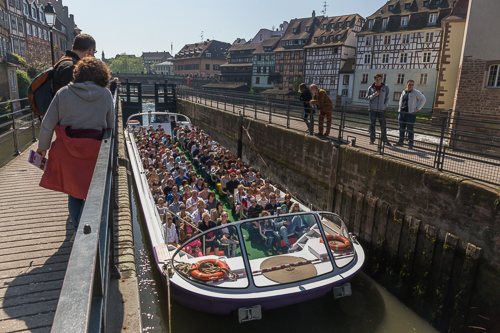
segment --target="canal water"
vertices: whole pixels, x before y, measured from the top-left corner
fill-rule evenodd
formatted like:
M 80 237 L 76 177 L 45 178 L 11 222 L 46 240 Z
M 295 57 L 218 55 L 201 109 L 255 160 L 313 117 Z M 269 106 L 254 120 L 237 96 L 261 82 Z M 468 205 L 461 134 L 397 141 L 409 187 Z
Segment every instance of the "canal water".
M 213 315 L 192 310 L 172 301 L 171 306 L 171 324 L 173 333 L 207 332 L 212 333 L 236 332 L 240 333 L 251 332 L 344 332 L 367 333 L 437 332 L 434 328 L 361 271 L 351 282 L 353 292 L 352 296 L 335 300 L 332 294 L 307 302 L 277 309 L 264 311 L 262 320 L 239 324 L 237 315 Z M 132 183 L 130 190 L 132 205 L 135 251 L 141 306 L 143 332 L 168 332 L 168 307 L 167 294 L 162 284 L 160 275 L 154 264 L 154 258 L 135 187 Z M 144 111 L 152 106 L 145 104 Z

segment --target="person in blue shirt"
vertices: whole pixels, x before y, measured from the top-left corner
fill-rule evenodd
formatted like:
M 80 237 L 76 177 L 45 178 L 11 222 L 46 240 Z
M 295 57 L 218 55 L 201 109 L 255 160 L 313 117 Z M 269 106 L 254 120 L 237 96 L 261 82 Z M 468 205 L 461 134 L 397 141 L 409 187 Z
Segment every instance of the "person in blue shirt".
M 180 187 L 182 185 L 182 181 L 185 180 L 189 181 L 187 177 L 184 174 L 184 170 L 181 168 L 177 169 L 178 175 L 179 176 L 175 177 L 175 182 L 178 187 Z

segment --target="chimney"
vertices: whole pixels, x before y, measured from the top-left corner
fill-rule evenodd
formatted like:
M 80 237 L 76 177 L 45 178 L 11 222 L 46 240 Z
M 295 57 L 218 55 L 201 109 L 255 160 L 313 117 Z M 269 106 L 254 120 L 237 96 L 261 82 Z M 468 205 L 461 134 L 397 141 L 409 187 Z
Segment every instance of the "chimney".
M 313 10 L 312 15 L 313 20 L 315 17 L 315 10 Z

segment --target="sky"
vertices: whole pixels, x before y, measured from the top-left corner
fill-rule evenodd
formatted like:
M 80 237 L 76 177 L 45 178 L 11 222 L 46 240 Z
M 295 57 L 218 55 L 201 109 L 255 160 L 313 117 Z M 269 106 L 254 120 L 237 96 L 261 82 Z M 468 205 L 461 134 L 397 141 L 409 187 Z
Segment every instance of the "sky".
M 201 41 L 203 30 L 203 40 L 210 39 L 231 43 L 237 38 L 244 38 L 248 40 L 254 37 L 261 28 L 278 28 L 281 23 L 296 18 L 310 17 L 314 9 L 317 16 L 322 15 L 324 1 L 312 0 L 267 1 L 259 0 L 248 1 L 226 0 L 183 0 L 179 1 L 161 0 L 59 0 L 69 8 L 69 12 L 75 16 L 75 22 L 82 31 L 93 36 L 96 40 L 99 58 L 103 49 L 107 59 L 122 53 L 133 54 L 140 56 L 143 52 L 170 51 L 173 42 L 173 54 L 177 53 L 184 45 Z M 384 4 L 386 0 L 334 0 L 327 2 L 327 16 L 347 15 L 356 13 L 364 17 L 371 15 Z

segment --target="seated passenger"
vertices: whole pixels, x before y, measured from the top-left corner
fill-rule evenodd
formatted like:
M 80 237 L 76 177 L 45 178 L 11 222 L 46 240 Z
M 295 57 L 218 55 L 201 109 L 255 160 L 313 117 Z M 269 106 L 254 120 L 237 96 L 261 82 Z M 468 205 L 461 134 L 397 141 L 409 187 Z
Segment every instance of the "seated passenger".
M 296 229 L 297 225 L 297 221 L 289 218 L 290 217 L 282 218 L 275 219 L 281 221 L 276 223 L 276 227 L 280 234 L 284 242 L 288 248 L 292 247 L 288 239 L 288 235 L 290 235 L 294 233 Z M 284 203 L 281 207 L 281 214 L 286 214 L 287 212 L 287 207 Z
M 267 253 L 268 255 L 272 255 L 272 251 L 273 245 L 276 241 L 278 245 L 279 243 L 280 245 L 281 238 L 279 234 L 275 231 L 275 226 L 274 219 L 270 218 L 265 220 L 261 223 L 262 225 L 262 232 L 267 239 L 266 238 Z M 266 211 L 262 211 L 261 215 L 262 217 L 267 216 L 270 214 Z
M 176 247 L 179 247 L 179 239 L 177 233 L 176 227 L 173 223 L 173 219 L 171 215 L 167 213 L 164 216 L 163 220 L 167 222 L 163 224 L 165 239 L 166 239 L 166 243 L 172 245 Z
M 295 222 L 296 226 L 296 231 L 301 235 L 306 232 L 308 232 L 310 228 L 308 224 L 308 222 L 304 217 L 306 216 L 302 215 L 297 216 L 293 217 L 292 222 Z M 291 213 L 296 213 L 301 212 L 300 207 L 298 202 L 296 202 L 292 204 Z
M 216 237 L 215 233 L 211 232 L 206 235 L 205 236 L 205 255 L 209 255 L 212 248 L 214 249 L 214 254 L 218 256 L 219 247 L 219 243 Z M 216 224 L 212 221 L 210 221 L 210 216 L 208 212 L 204 212 L 202 216 L 202 220 L 200 224 L 199 225 L 200 230 L 203 232 L 216 227 Z
M 246 195 L 243 185 L 241 185 L 241 184 L 237 186 L 237 192 L 234 199 L 235 209 L 236 215 L 237 213 L 240 219 L 244 219 L 245 217 L 245 213 L 247 209 L 245 205 L 243 203 L 243 199 L 244 199 Z
M 277 211 L 279 208 L 279 206 L 276 200 L 276 195 L 273 193 L 275 192 L 271 192 L 268 197 L 269 197 L 269 201 L 264 208 L 267 211 L 272 215 L 275 215 Z
M 203 214 L 208 212 L 205 208 L 206 205 L 204 201 L 199 201 L 197 205 L 197 209 L 191 216 L 192 219 L 195 224 L 196 225 L 197 225 L 201 222 Z
M 236 228 L 232 227 L 227 228 L 222 228 L 217 231 L 217 239 L 220 244 L 230 244 L 228 253 L 228 257 L 231 258 L 236 256 L 236 250 L 239 243 L 237 240 L 237 233 Z M 225 210 L 221 216 L 221 221 L 217 223 L 217 226 L 223 225 L 227 225 L 229 219 L 228 214 Z
M 162 215 L 167 211 L 167 207 L 165 205 L 165 200 L 163 198 L 159 198 L 158 201 L 157 209 L 159 214 Z
M 257 202 L 257 204 L 262 205 L 260 206 L 265 207 L 267 205 L 268 201 L 266 195 L 264 191 L 261 191 L 260 193 L 260 197 Z

